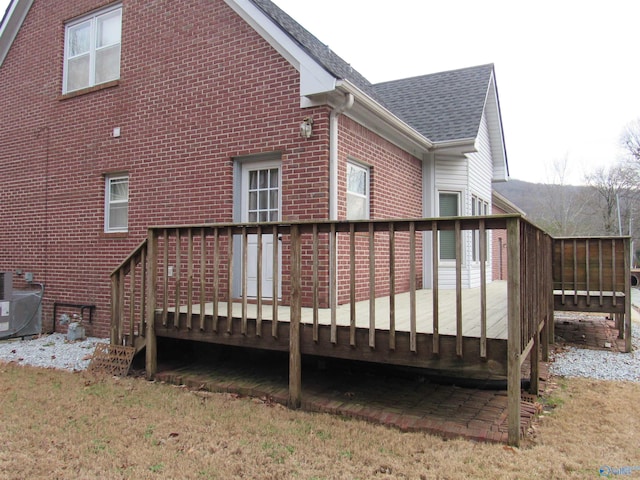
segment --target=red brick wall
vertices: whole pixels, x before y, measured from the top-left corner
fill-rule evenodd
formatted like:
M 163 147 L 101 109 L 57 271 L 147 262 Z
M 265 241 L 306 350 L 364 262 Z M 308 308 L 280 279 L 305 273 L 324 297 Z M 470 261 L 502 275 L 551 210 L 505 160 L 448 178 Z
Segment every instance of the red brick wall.
M 299 73 L 221 0 L 164 1 L 123 0 L 121 76 L 117 85 L 66 98 L 62 96 L 64 22 L 111 3 L 100 0 L 35 1 L 0 71 L 0 109 L 4 133 L 0 138 L 0 271 L 33 271 L 35 280 L 46 284 L 43 314 L 45 330 L 51 327 L 54 301 L 97 305 L 89 335 L 107 336 L 109 331 L 109 274 L 142 241 L 149 225 L 187 224 L 233 221 L 233 157 L 280 151 L 282 162 L 282 220 L 328 219 L 329 108 L 300 109 L 299 103 Z M 420 162 L 343 116 L 341 117 L 339 215 L 344 219 L 345 163 L 349 156 L 372 165 L 372 218 L 421 216 Z M 129 232 L 125 234 L 104 234 L 104 175 L 116 171 L 130 174 Z M 298 125 L 305 116 L 314 117 L 314 136 L 306 141 L 298 136 Z M 398 278 L 400 290 L 407 285 L 408 260 L 403 260 Z M 113 127 L 121 128 L 121 138 L 112 138 Z M 381 277 L 378 295 L 388 290 Z M 328 299 L 326 281 L 321 290 L 323 300 Z M 20 277 L 14 279 L 16 288 L 25 287 Z M 369 287 L 361 283 L 359 298 Z M 377 260 L 384 267 L 384 253 Z M 344 241 L 340 263 L 344 265 Z M 322 264 L 328 265 L 325 250 Z
M 45 329 L 50 327 L 53 302 L 94 303 L 98 306 L 89 334 L 107 336 L 109 320 L 109 274 L 145 236 L 147 225 L 232 221 L 233 197 L 232 180 L 234 156 L 277 151 L 282 152 L 283 220 L 328 218 L 328 109 L 300 110 L 298 72 L 221 1 L 202 0 L 183 2 L 124 0 L 121 73 L 119 85 L 66 99 L 61 98 L 63 62 L 64 22 L 109 3 L 101 0 L 60 0 L 46 2 L 35 2 L 0 71 L 0 107 L 4 132 L 0 140 L 1 188 L 0 270 L 28 270 L 47 286 L 44 305 Z M 128 172 L 130 176 L 129 233 L 124 235 L 104 235 L 104 175 L 109 172 Z M 298 123 L 309 114 L 315 118 L 314 138 L 305 141 L 298 136 Z M 111 138 L 113 127 L 121 127 L 121 138 Z
M 338 211 L 339 219 L 346 218 L 346 167 L 348 159 L 370 166 L 370 219 L 401 218 L 422 218 L 422 166 L 420 161 L 344 115 L 339 118 L 340 126 L 338 182 Z M 358 235 L 356 243 L 356 264 L 357 300 L 368 299 L 369 289 L 369 244 L 367 235 Z M 389 295 L 389 268 L 388 235 L 377 233 L 376 238 L 376 296 Z M 408 291 L 409 286 L 409 239 L 407 233 L 397 233 L 396 238 L 396 292 Z M 350 281 L 349 258 L 349 238 L 344 234 L 339 240 L 339 303 L 349 302 L 349 285 Z M 419 235 L 416 239 L 416 277 L 418 289 L 422 287 L 422 245 Z

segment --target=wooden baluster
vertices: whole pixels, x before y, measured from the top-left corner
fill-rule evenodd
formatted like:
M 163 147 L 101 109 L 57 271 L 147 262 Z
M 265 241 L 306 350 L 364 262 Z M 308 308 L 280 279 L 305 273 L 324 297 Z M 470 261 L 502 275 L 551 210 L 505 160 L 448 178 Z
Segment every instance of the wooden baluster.
M 375 252 L 375 235 L 373 222 L 369 222 L 369 227 L 369 347 L 375 349 L 376 307 L 376 289 Z
M 181 234 L 180 229 L 176 229 L 176 266 L 175 270 L 174 293 L 175 312 L 174 315 L 174 327 L 179 328 L 180 315 L 181 293 L 180 285 L 181 273 Z
M 263 250 L 262 239 L 262 226 L 257 226 L 257 235 L 256 239 L 257 243 L 257 301 L 256 307 L 257 309 L 256 318 L 256 337 L 262 337 L 262 307 L 263 303 L 262 280 L 262 268 L 263 270 L 262 261 Z
M 214 333 L 218 333 L 219 309 L 219 292 L 220 284 L 219 280 L 220 270 L 220 236 L 218 227 L 214 227 L 213 236 L 214 234 L 214 249 L 213 272 L 213 309 L 212 328 Z
M 200 294 L 199 298 L 200 306 L 199 325 L 200 331 L 205 331 L 205 326 L 206 300 L 205 295 L 206 273 L 206 232 L 204 227 L 200 229 L 200 247 L 201 251 L 200 260 Z
M 462 321 L 462 245 L 461 224 L 459 220 L 455 220 L 455 238 L 456 260 L 455 271 L 456 269 L 456 353 L 458 357 L 463 357 L 463 341 L 462 330 L 463 328 Z
M 350 258 L 349 262 L 350 266 L 350 345 L 355 348 L 356 344 L 356 267 L 355 238 L 355 226 L 352 222 L 349 227 L 350 243 Z
M 312 235 L 313 235 L 313 295 L 313 341 L 318 343 L 319 315 L 319 243 L 318 224 L 314 222 Z
M 193 232 L 191 228 L 187 229 L 188 241 L 187 264 L 187 273 L 188 277 L 187 282 L 187 329 L 192 330 L 193 297 Z
M 247 335 L 247 314 L 248 302 L 247 297 L 248 269 L 248 235 L 246 226 L 242 226 L 242 273 L 241 271 L 242 278 L 241 280 L 242 284 L 242 301 L 241 324 L 241 335 Z M 256 282 L 261 283 L 261 279 L 259 277 Z
M 272 276 L 273 280 L 272 289 L 272 338 L 278 338 L 278 309 L 279 303 L 278 299 L 279 291 L 279 268 L 280 264 L 279 257 L 280 247 L 281 241 L 279 237 L 278 225 L 274 225 L 272 231 L 273 238 L 272 239 L 272 250 L 273 254 L 272 263 Z
M 417 353 L 417 339 L 416 300 L 416 271 L 415 252 L 416 248 L 415 241 L 415 222 L 409 222 L 409 248 L 410 270 L 409 274 L 410 276 L 409 280 L 410 296 L 410 352 Z
M 433 221 L 432 226 L 432 293 L 433 309 L 433 352 L 434 356 L 439 356 L 439 348 L 440 344 L 439 331 L 439 249 L 438 226 L 437 221 Z
M 163 233 L 163 299 L 162 322 L 163 327 L 166 327 L 168 323 L 169 295 L 169 278 L 168 274 L 169 260 L 169 232 L 166 228 Z
M 396 347 L 396 330 L 395 321 L 396 317 L 395 298 L 395 224 L 392 222 L 389 223 L 389 303 L 389 349 L 393 351 Z
M 487 356 L 487 291 L 486 266 L 486 250 L 487 244 L 486 239 L 485 220 L 481 218 L 479 225 L 479 238 L 480 260 L 480 317 L 481 327 L 480 350 L 480 357 L 485 360 Z
M 134 337 L 135 313 L 135 306 L 136 284 L 136 267 L 135 256 L 133 256 L 129 263 L 130 278 L 129 293 L 129 339 L 130 345 L 133 345 Z
M 337 344 L 337 268 L 338 270 L 337 261 L 337 236 L 335 223 L 332 223 L 330 229 L 330 288 L 331 292 L 330 299 L 331 321 L 331 344 Z
M 228 226 L 227 231 L 228 250 L 227 263 L 227 273 L 228 271 L 227 280 L 227 326 L 226 330 L 228 334 L 232 334 L 233 326 L 233 263 L 234 247 L 233 228 Z

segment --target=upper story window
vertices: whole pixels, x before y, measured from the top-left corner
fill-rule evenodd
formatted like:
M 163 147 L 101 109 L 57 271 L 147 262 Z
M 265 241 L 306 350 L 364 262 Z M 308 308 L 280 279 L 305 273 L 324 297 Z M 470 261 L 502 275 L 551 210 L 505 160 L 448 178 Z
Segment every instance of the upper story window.
M 65 32 L 65 55 L 63 89 L 63 93 L 67 93 L 119 79 L 120 73 L 121 29 L 122 7 L 118 5 L 107 8 L 68 23 Z
M 129 177 L 125 174 L 120 174 L 116 175 L 110 175 L 106 177 L 105 200 L 105 232 L 109 233 L 116 232 L 128 232 L 128 226 L 129 187 Z
M 369 204 L 370 200 L 369 181 L 369 169 L 357 163 L 347 162 L 347 176 L 346 219 L 351 220 L 369 219 Z

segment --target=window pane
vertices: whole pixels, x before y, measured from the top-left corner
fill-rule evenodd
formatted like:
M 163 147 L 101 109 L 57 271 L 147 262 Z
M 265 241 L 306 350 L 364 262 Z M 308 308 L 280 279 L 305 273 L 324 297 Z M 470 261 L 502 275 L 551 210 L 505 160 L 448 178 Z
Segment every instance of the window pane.
M 440 231 L 440 259 L 445 260 L 455 260 L 455 231 Z
M 278 207 L 278 192 L 277 190 L 273 190 L 271 191 L 270 192 L 270 201 L 269 208 L 272 209 L 277 209 Z
M 267 209 L 268 207 L 268 191 L 260 191 L 259 194 L 259 209 Z
M 270 212 L 270 221 L 278 221 L 278 211 L 276 210 Z
M 128 204 L 125 203 L 121 204 L 113 204 L 110 206 L 109 217 L 109 229 L 126 229 L 128 220 Z
M 257 192 L 250 192 L 249 195 L 249 210 L 256 210 L 257 208 Z
M 366 219 L 367 217 L 366 202 L 366 198 L 357 195 L 347 194 L 347 219 L 351 220 Z
M 262 211 L 264 212 L 260 212 L 260 222 L 264 222 L 268 221 L 269 215 L 270 214 L 266 211 Z
M 266 170 L 260 170 L 259 173 L 259 188 L 261 189 L 268 188 L 268 171 Z
M 85 22 L 76 26 L 69 28 L 68 35 L 68 53 L 70 57 L 72 57 L 90 52 L 90 46 L 91 22 Z
M 251 222 L 256 222 L 257 220 L 257 213 L 255 212 L 250 212 L 248 217 L 248 221 Z
M 278 169 L 271 169 L 270 172 L 270 187 L 273 188 L 278 187 L 279 180 Z
M 110 202 L 124 201 L 128 201 L 128 179 L 115 179 L 110 181 L 111 188 L 110 189 Z
M 120 77 L 120 46 L 118 43 L 117 45 L 96 51 L 95 83 L 98 84 L 117 79 Z
M 89 64 L 90 58 L 88 54 L 83 56 L 74 58 L 69 61 L 67 75 L 67 90 L 72 91 L 89 86 L 89 70 L 90 66 Z
M 439 216 L 458 216 L 458 194 L 452 193 L 441 193 L 439 197 Z
M 250 171 L 249 174 L 249 187 L 252 191 L 253 190 L 257 189 L 257 171 Z
M 347 164 L 347 189 L 349 192 L 358 193 L 362 195 L 366 195 L 366 182 L 367 172 L 364 168 L 356 167 L 355 165 Z
M 121 36 L 121 12 L 118 10 L 97 18 L 97 27 L 96 44 L 97 48 L 109 45 L 119 44 Z

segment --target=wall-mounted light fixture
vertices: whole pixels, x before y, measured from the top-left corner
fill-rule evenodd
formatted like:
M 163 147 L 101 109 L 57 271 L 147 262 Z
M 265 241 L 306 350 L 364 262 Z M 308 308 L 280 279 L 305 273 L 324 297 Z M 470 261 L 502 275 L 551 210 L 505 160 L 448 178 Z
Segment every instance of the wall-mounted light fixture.
M 309 139 L 312 135 L 313 118 L 311 117 L 305 117 L 300 125 L 300 135 L 302 138 Z

